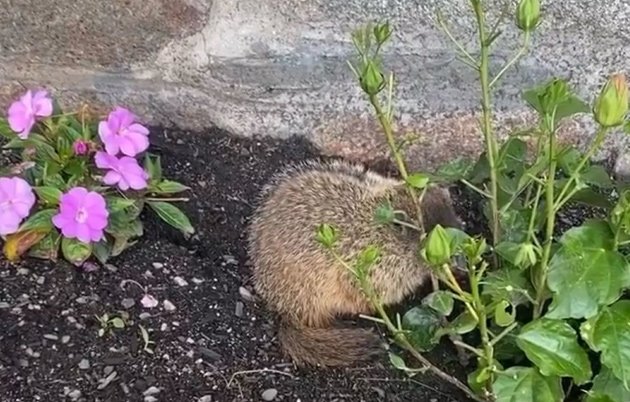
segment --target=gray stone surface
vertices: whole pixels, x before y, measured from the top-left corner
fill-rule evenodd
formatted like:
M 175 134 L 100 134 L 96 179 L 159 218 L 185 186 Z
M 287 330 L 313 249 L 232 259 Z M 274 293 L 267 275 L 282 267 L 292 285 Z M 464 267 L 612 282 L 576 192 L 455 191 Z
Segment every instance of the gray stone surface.
M 387 48 L 385 65 L 396 73 L 399 82 L 396 91 L 399 133 L 417 133 L 421 140 L 411 150 L 414 165 L 425 166 L 452 156 L 477 151 L 480 144 L 475 113 L 479 105 L 476 75 L 456 60 L 454 51 L 434 21 L 435 10 L 441 9 L 456 36 L 474 51 L 474 34 L 468 0 L 120 0 L 112 1 L 90 0 L 0 0 L 0 105 L 4 106 L 24 86 L 47 86 L 68 105 L 87 99 L 105 109 L 116 103 L 126 104 L 151 123 L 170 124 L 197 130 L 214 124 L 240 135 L 306 135 L 326 151 L 366 160 L 384 152 L 384 145 L 366 102 L 356 85 L 345 61 L 354 55 L 348 35 L 359 24 L 375 18 L 390 18 L 396 30 L 394 43 Z M 520 89 L 555 76 L 567 76 L 580 94 L 590 99 L 608 74 L 615 71 L 629 72 L 630 56 L 630 2 L 621 0 L 576 0 L 556 1 L 544 0 L 544 21 L 534 37 L 534 49 L 498 84 L 494 100 L 500 112 L 496 118 L 502 133 L 531 119 L 519 98 Z M 518 46 L 518 36 L 508 18 L 503 35 L 494 49 L 493 70 L 497 71 Z M 584 142 L 590 132 L 588 119 L 567 125 L 563 135 L 568 140 Z M 607 150 L 625 148 L 625 138 L 618 135 L 607 146 Z M 499 6 L 504 0 L 492 0 L 487 2 Z

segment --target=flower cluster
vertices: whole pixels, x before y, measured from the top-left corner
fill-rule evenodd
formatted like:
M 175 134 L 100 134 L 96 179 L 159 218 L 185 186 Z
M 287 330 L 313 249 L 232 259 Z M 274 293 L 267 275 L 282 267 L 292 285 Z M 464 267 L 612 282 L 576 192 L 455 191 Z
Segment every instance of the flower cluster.
M 0 125 L 0 134 L 11 142 L 16 149 L 23 149 L 23 163 L 12 169 L 10 177 L 0 177 L 0 234 L 5 240 L 4 253 L 10 260 L 31 249 L 33 255 L 55 258 L 60 245 L 65 258 L 75 263 L 82 263 L 92 254 L 103 262 L 110 256 L 116 255 L 132 244 L 131 239 L 143 235 L 142 222 L 138 219 L 144 205 L 150 206 L 161 219 L 188 235 L 194 232 L 187 217 L 176 207 L 167 201 L 187 199 L 162 199 L 155 196 L 184 192 L 188 187 L 173 181 L 162 179 L 160 159 L 154 159 L 146 152 L 149 147 L 149 130 L 137 121 L 137 117 L 128 109 L 118 106 L 97 123 L 89 121 L 86 113 L 61 113 L 46 90 L 28 90 L 9 106 L 5 125 Z M 136 158 L 144 154 L 146 159 L 143 167 Z

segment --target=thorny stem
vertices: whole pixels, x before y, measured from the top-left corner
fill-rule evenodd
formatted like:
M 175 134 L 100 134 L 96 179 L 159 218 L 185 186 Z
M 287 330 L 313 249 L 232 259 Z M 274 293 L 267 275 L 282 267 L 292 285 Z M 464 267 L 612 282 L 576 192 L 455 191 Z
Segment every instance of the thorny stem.
M 479 402 L 485 402 L 485 400 L 476 395 L 470 388 L 456 378 L 446 373 L 434 365 L 415 349 L 401 330 L 390 319 L 378 295 L 366 275 L 357 275 L 357 272 L 336 252 L 331 248 L 330 250 L 334 258 L 356 277 L 363 292 L 370 302 L 397 343 L 411 354 L 422 366 L 435 375 L 453 385 L 462 391 L 473 400 Z

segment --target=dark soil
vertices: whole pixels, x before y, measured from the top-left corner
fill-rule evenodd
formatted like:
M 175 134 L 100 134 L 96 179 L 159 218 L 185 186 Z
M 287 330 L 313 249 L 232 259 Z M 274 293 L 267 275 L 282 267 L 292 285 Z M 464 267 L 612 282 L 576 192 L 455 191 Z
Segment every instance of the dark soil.
M 182 204 L 198 231 L 190 242 L 146 214 L 146 235 L 139 243 L 106 266 L 92 272 L 86 272 L 60 262 L 56 264 L 34 260 L 13 264 L 0 259 L 0 400 L 5 402 L 70 400 L 93 401 L 259 401 L 274 395 L 273 401 L 353 401 L 467 401 L 460 391 L 428 374 L 419 374 L 411 379 L 391 367 L 386 357 L 370 365 L 345 369 L 297 369 L 281 354 L 276 340 L 274 319 L 258 301 L 252 301 L 244 231 L 260 188 L 274 171 L 286 163 L 317 156 L 310 145 L 297 139 L 277 140 L 236 139 L 216 130 L 202 134 L 153 129 L 153 152 L 161 154 L 166 176 L 192 186 L 191 202 Z M 467 371 L 458 364 L 451 347 L 443 346 L 427 355 L 435 364 L 462 379 Z M 94 315 L 113 314 L 125 310 L 130 316 L 124 329 L 115 329 L 103 337 L 98 336 L 99 324 Z M 120 285 L 126 279 L 136 280 L 160 301 L 159 306 L 148 310 L 140 305 L 143 290 L 132 284 Z M 481 215 L 471 199 L 464 197 L 458 208 L 474 227 Z M 154 344 L 154 354 L 144 352 L 140 324 L 148 330 Z M 164 300 L 170 301 L 176 310 L 164 308 Z

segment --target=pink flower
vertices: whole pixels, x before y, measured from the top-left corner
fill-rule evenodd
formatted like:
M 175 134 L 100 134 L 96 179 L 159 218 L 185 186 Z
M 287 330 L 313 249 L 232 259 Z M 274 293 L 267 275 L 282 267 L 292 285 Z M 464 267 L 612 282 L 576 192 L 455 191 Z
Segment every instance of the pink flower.
M 98 129 L 99 135 L 105 146 L 105 150 L 111 155 L 117 155 L 120 151 L 125 155 L 133 157 L 147 149 L 149 145 L 148 135 L 149 133 L 148 129 L 140 124 L 134 122 L 136 118 L 129 110 L 121 107 L 116 107 L 108 116 L 106 121 L 100 121 Z
M 73 144 L 73 150 L 75 155 L 86 155 L 89 149 L 89 145 L 88 142 L 82 139 L 77 139 Z
M 104 235 L 104 230 L 108 223 L 108 219 L 109 213 L 106 208 L 106 202 L 102 195 L 96 192 L 90 192 L 86 189 L 82 187 L 74 187 L 61 196 L 60 203 L 59 213 L 52 218 L 53 224 L 62 231 L 63 236 L 67 238 L 76 238 L 82 242 L 86 243 L 100 241 Z
M 19 100 L 14 102 L 10 107 L 8 111 L 8 119 L 11 129 L 18 134 L 21 139 L 26 139 L 35 124 L 38 117 L 47 117 L 51 115 L 53 110 L 52 100 L 48 97 L 48 93 L 44 90 L 35 91 L 34 95 L 30 89 L 25 94 L 21 96 Z
M 7 235 L 17 231 L 23 219 L 27 217 L 36 200 L 35 195 L 30 185 L 24 179 L 17 177 L 7 178 L 9 177 L 0 177 L 0 235 Z
M 138 163 L 136 159 L 124 156 L 120 158 L 104 152 L 97 152 L 95 156 L 95 163 L 98 168 L 109 170 L 103 178 L 103 182 L 108 185 L 118 184 L 119 188 L 124 191 L 130 189 L 139 190 L 147 187 L 148 175 Z

